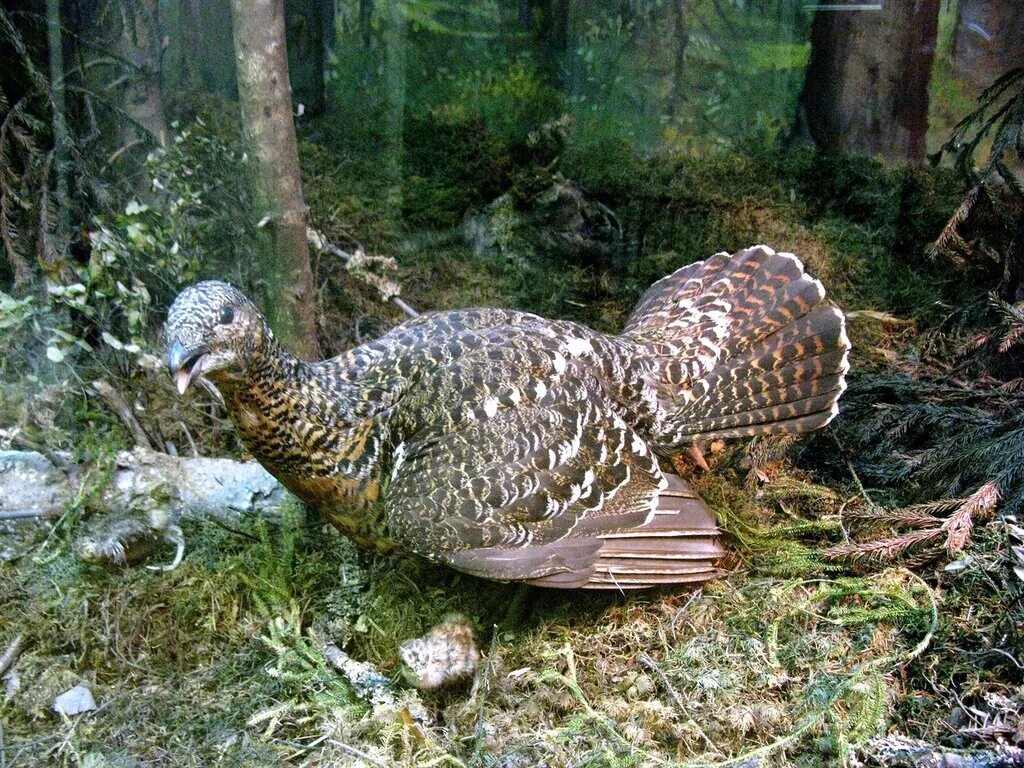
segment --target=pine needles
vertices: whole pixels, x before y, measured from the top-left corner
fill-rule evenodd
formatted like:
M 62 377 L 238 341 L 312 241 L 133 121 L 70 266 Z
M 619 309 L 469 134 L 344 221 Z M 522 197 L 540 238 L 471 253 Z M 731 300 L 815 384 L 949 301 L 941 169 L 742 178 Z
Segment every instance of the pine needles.
M 895 536 L 864 542 L 852 543 L 831 547 L 823 553 L 828 559 L 883 563 L 903 562 L 919 566 L 944 552 L 950 556 L 958 555 L 968 545 L 975 522 L 991 519 L 1001 498 L 996 484 L 986 483 L 968 497 L 920 504 L 893 510 L 880 510 L 870 507 L 855 514 L 855 518 L 877 525 L 884 522 L 905 530 Z
M 982 92 L 975 110 L 960 121 L 954 128 L 949 138 L 931 158 L 936 164 L 944 153 L 953 156 L 955 166 L 964 178 L 976 185 L 996 177 L 1016 191 L 1018 195 L 1024 196 L 1024 191 L 1007 164 L 1007 155 L 1014 153 L 1020 158 L 1024 158 L 1024 66 L 1007 71 Z M 976 157 L 985 139 L 991 136 L 993 143 L 987 160 L 978 170 L 975 166 Z
M 1011 167 L 1024 161 L 1024 66 L 1008 70 L 980 95 L 976 109 L 955 126 L 948 140 L 930 158 L 935 165 L 946 155 L 950 156 L 958 173 L 970 186 L 969 191 L 930 249 L 932 256 L 944 256 L 962 268 L 972 266 L 997 272 L 999 282 L 997 291 L 1004 298 L 1016 298 L 1024 270 L 1024 248 L 1013 233 L 1018 231 L 1024 210 L 1024 187 Z M 992 141 L 987 158 L 979 164 L 979 153 L 988 138 Z

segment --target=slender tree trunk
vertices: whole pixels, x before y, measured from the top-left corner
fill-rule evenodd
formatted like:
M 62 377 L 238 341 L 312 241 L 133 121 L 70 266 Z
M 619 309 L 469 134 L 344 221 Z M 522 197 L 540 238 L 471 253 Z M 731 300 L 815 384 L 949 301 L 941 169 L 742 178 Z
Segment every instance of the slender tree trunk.
M 894 161 L 921 161 L 924 157 L 928 107 L 928 88 L 935 46 L 940 0 L 907 0 L 903 2 L 886 1 L 879 10 L 842 9 L 845 2 L 834 3 L 831 10 L 817 10 L 812 27 L 812 50 L 800 106 L 810 135 L 821 148 L 830 151 L 860 152 L 879 155 Z
M 231 100 L 238 98 L 238 80 L 233 55 L 232 15 L 231 0 L 173 0 L 180 3 L 184 26 L 183 35 L 185 80 L 194 86 Z
M 55 182 L 56 213 L 55 218 L 56 230 L 50 233 L 44 207 L 40 229 L 38 262 L 47 281 L 65 282 L 69 276 L 65 256 L 70 236 L 70 212 L 68 151 L 69 141 L 66 119 L 66 110 L 60 0 L 47 0 L 47 41 L 49 52 L 50 87 L 52 98 L 52 125 L 53 135 L 52 166 Z
M 672 95 L 668 110 L 669 118 L 675 118 L 680 104 L 682 104 L 685 79 L 685 56 L 689 41 L 687 22 L 688 0 L 676 0 L 673 4 L 674 40 L 674 59 L 672 89 Z
M 160 64 L 162 43 L 159 22 L 159 0 L 141 0 L 123 8 L 122 29 L 122 45 L 124 58 L 134 65 L 137 75 L 131 79 L 125 95 L 125 108 L 137 123 L 150 134 L 158 144 L 164 144 L 166 127 L 160 79 Z
M 404 155 L 404 120 L 406 81 L 405 61 L 406 45 L 406 20 L 398 0 L 387 0 L 385 7 L 386 14 L 384 30 L 385 60 L 384 86 L 387 109 L 385 136 L 387 142 L 386 161 L 390 184 L 388 202 L 393 216 L 400 217 L 403 203 Z
M 565 67 L 569 38 L 570 8 L 570 0 L 546 0 L 543 10 L 543 53 L 550 76 L 555 81 L 565 85 L 566 77 Z
M 314 358 L 318 353 L 315 292 L 306 233 L 306 208 L 304 204 L 293 116 L 286 46 L 283 0 L 232 0 L 232 11 L 236 65 L 243 126 L 253 156 L 260 199 L 272 218 L 271 229 L 276 259 L 275 270 L 286 279 L 274 300 L 278 330 L 301 357 Z
M 549 30 L 549 37 L 551 49 L 554 54 L 560 56 L 566 53 L 568 46 L 569 9 L 570 0 L 551 0 L 551 14 Z
M 529 29 L 532 20 L 531 15 L 531 10 L 529 0 L 518 0 L 518 26 L 524 30 Z
M 361 48 L 366 52 L 370 49 L 372 42 L 372 20 L 374 9 L 374 0 L 359 0 L 359 36 Z

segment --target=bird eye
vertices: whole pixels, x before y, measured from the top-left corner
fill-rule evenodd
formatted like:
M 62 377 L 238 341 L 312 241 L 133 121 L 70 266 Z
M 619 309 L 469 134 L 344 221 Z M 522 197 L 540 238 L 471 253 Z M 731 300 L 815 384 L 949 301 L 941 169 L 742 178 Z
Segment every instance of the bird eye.
M 219 322 L 222 324 L 230 324 L 234 319 L 234 312 L 233 308 L 229 307 L 224 307 L 220 313 Z

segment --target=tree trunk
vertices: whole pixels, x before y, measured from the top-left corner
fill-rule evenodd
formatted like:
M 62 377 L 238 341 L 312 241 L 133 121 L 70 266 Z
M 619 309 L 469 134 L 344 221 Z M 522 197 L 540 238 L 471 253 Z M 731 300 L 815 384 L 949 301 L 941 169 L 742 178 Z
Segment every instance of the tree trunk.
M 232 101 L 238 98 L 238 83 L 233 52 L 231 0 L 181 0 L 179 10 L 182 26 L 179 45 L 178 60 L 181 66 L 181 78 L 186 86 L 212 92 Z M 173 47 L 175 41 L 172 37 L 170 41 Z
M 553 80 L 564 85 L 566 81 L 565 63 L 565 55 L 568 50 L 570 14 L 570 0 L 546 0 L 544 7 L 543 22 L 543 52 L 547 67 Z
M 974 92 L 978 93 L 1011 68 L 1024 66 L 1024 4 L 1018 0 L 959 0 L 957 21 L 952 44 L 952 57 L 954 70 L 958 77 L 970 84 Z
M 532 18 L 529 0 L 518 0 L 518 13 L 517 15 L 518 25 L 520 29 L 525 30 L 530 29 Z
M 276 326 L 285 340 L 301 357 L 315 358 L 318 353 L 315 292 L 306 233 L 306 208 L 303 198 L 294 122 L 291 109 L 291 93 L 286 46 L 283 0 L 231 0 L 236 64 L 243 127 L 254 161 L 259 198 L 272 219 L 271 227 L 276 261 L 270 271 L 284 276 L 285 284 L 280 286 L 273 301 Z
M 51 163 L 55 180 L 56 213 L 55 218 L 56 231 L 50 233 L 45 214 L 40 229 L 38 262 L 46 280 L 61 283 L 67 282 L 71 277 L 65 257 L 70 235 L 70 212 L 68 152 L 70 142 L 67 128 L 61 14 L 59 0 L 46 0 L 48 46 L 52 107 L 53 152 Z M 27 282 L 27 274 L 18 275 L 20 282 Z
M 160 79 L 160 66 L 162 37 L 159 24 L 159 0 L 142 0 L 122 7 L 122 45 L 124 58 L 132 63 L 136 73 L 130 80 L 125 95 L 125 108 L 139 126 L 151 135 L 156 143 L 163 145 L 166 139 L 166 131 Z
M 285 0 L 286 34 L 290 77 L 292 82 L 294 102 L 303 105 L 304 114 L 314 115 L 322 113 L 324 106 L 324 45 L 323 14 L 318 0 Z
M 921 161 L 924 157 L 928 107 L 928 89 L 935 46 L 940 0 L 908 0 L 904 2 L 885 2 L 879 10 L 843 9 L 844 3 L 834 3 L 833 9 L 816 11 L 812 27 L 812 51 L 800 104 L 810 136 L 823 150 L 876 154 L 893 161 Z
M 676 0 L 673 4 L 674 48 L 674 57 L 672 89 L 672 95 L 668 110 L 668 114 L 671 119 L 675 118 L 678 109 L 684 98 L 685 71 L 685 56 L 689 41 L 689 36 L 687 24 L 688 0 Z
M 397 0 L 388 0 L 384 6 L 384 41 L 385 53 L 384 86 L 387 109 L 385 135 L 387 145 L 384 158 L 389 180 L 388 203 L 392 216 L 400 217 L 403 206 L 404 156 L 404 121 L 406 93 L 406 22 L 403 10 Z

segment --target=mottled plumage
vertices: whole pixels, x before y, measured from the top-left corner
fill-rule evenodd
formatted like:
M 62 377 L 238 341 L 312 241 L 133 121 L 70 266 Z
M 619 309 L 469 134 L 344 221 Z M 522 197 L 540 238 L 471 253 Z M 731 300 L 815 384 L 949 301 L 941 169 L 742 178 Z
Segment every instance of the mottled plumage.
M 557 587 L 628 588 L 703 580 L 719 575 L 720 548 L 714 516 L 681 479 L 662 470 L 667 458 L 682 447 L 707 438 L 804 431 L 822 426 L 835 415 L 847 368 L 848 343 L 841 311 L 826 303 L 822 285 L 805 274 L 797 258 L 760 246 L 687 266 L 655 284 L 642 299 L 621 335 L 610 337 L 573 322 L 549 320 L 514 310 L 475 309 L 429 314 L 398 326 L 377 340 L 320 363 L 305 363 L 282 350 L 253 304 L 234 288 L 218 282 L 200 283 L 181 292 L 168 318 L 169 364 L 182 392 L 196 376 L 205 376 L 221 390 L 231 418 L 253 455 L 292 490 L 359 543 L 385 551 L 413 552 L 477 576 Z
M 399 649 L 403 674 L 410 684 L 422 690 L 433 690 L 468 679 L 475 673 L 479 662 L 479 654 L 475 642 L 472 628 L 464 617 L 451 614 L 422 637 L 404 641 Z

